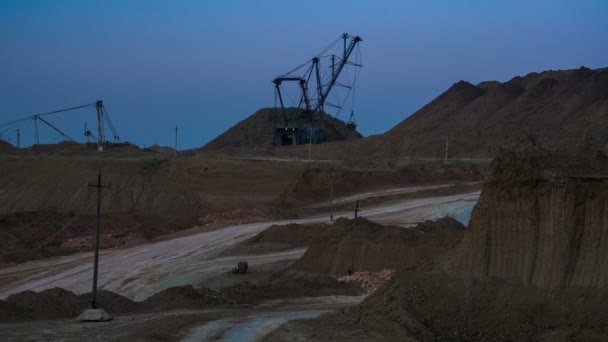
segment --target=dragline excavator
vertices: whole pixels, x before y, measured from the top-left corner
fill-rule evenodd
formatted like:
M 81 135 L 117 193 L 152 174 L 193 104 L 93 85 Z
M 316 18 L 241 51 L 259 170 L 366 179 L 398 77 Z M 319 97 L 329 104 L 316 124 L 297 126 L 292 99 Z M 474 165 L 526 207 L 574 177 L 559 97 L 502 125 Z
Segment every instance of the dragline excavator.
M 309 61 L 278 77 L 273 80 L 275 91 L 275 108 L 277 99 L 279 101 L 281 118 L 276 128 L 275 145 L 294 145 L 308 143 L 319 143 L 324 141 L 326 134 L 323 128 L 323 119 L 326 107 L 333 107 L 340 110 L 349 95 L 354 92 L 355 83 L 361 66 L 358 45 L 363 39 L 358 36 L 354 36 L 344 33 L 335 41 Z M 296 108 L 286 108 L 284 92 L 282 85 L 287 82 L 296 82 L 299 95 Z M 349 90 L 342 102 L 335 103 L 329 102 L 329 96 L 335 87 L 342 87 Z M 354 78 L 342 77 L 344 69 L 349 66 L 355 67 Z M 348 128 L 354 130 L 356 126 L 354 115 L 354 110 L 352 110 L 347 124 Z M 327 53 L 332 49 L 337 48 L 341 50 L 337 53 Z M 342 46 L 338 45 L 342 40 Z M 354 99 L 354 93 L 351 97 Z

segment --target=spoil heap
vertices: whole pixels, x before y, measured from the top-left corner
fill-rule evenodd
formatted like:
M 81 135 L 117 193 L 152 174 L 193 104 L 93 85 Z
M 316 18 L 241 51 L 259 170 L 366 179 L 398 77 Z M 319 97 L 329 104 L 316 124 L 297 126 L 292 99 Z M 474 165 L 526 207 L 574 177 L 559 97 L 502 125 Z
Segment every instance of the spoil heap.
M 275 131 L 278 126 L 283 125 L 281 112 L 281 108 L 263 108 L 246 118 L 217 137 L 203 147 L 202 151 L 224 150 L 229 151 L 233 149 L 245 147 L 251 148 L 256 146 L 269 147 L 273 145 L 275 137 Z M 313 123 L 313 127 L 324 129 L 328 135 L 326 141 L 334 141 L 356 139 L 363 137 L 359 133 L 354 130 L 349 129 L 344 122 L 330 115 L 324 115 L 323 121 Z M 297 108 L 287 108 L 286 110 L 291 113 L 297 111 Z
M 0 139 L 0 153 L 3 154 L 7 154 L 15 152 L 17 149 L 11 144 L 6 141 Z
M 545 151 L 531 150 L 506 153 L 493 163 L 478 204 L 473 211 L 470 228 L 447 268 L 455 274 L 480 278 L 492 277 L 517 280 L 526 285 L 549 289 L 576 287 L 604 288 L 608 285 L 608 176 L 608 159 L 599 149 L 590 147 L 572 155 Z
M 383 226 L 361 218 L 352 220 L 341 218 L 331 225 L 319 224 L 304 225 L 292 224 L 285 226 L 273 226 L 234 248 L 234 250 L 245 250 L 249 253 L 258 251 L 277 250 L 309 246 L 304 255 L 292 266 L 292 270 L 300 272 L 330 275 L 341 275 L 361 271 L 379 272 L 385 269 L 425 269 L 434 264 L 436 257 L 457 245 L 464 233 L 465 227 L 456 220 L 447 217 L 436 221 L 428 221 L 410 229 L 394 226 Z
M 523 77 L 517 76 L 507 82 L 482 82 L 477 86 L 461 80 L 438 97 L 387 132 L 382 139 L 394 146 L 393 153 L 400 155 L 428 156 L 443 157 L 447 138 L 449 138 L 449 153 L 453 156 L 489 156 L 498 154 L 498 149 L 523 140 L 551 149 L 570 149 L 585 141 L 600 146 L 608 142 L 604 133 L 608 128 L 608 68 L 592 70 L 582 67 L 576 70 L 548 71 L 540 73 L 531 73 Z

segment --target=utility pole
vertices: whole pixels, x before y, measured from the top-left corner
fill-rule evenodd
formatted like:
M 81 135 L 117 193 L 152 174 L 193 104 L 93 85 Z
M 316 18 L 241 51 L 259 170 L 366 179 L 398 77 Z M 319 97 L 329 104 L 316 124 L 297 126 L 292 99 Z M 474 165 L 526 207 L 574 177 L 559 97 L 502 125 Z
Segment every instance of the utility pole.
M 333 185 L 334 177 L 334 173 L 333 170 L 330 176 L 330 217 L 330 221 L 333 221 L 333 217 L 334 199 L 334 189 Z
M 17 133 L 17 148 L 20 148 L 20 130 L 18 127 L 16 131 Z
M 449 140 L 449 136 L 446 136 L 445 153 L 444 162 L 446 162 L 447 164 L 448 158 L 448 154 Z
M 38 115 L 34 115 L 33 117 L 34 121 L 35 135 L 35 144 L 38 145 L 39 145 L 39 140 L 38 123 Z
M 97 184 L 89 184 L 90 187 L 97 187 L 97 210 L 96 227 L 95 250 L 94 257 L 93 282 L 92 293 L 90 301 L 90 309 L 84 311 L 77 319 L 79 321 L 107 321 L 114 318 L 103 310 L 97 307 L 97 283 L 98 275 L 99 253 L 100 231 L 101 209 L 101 192 L 103 188 L 109 188 L 111 185 L 102 185 L 102 174 L 100 169 L 99 171 Z
M 99 152 L 103 152 L 104 148 L 103 146 L 104 140 L 104 133 L 103 112 L 103 102 L 100 100 L 98 100 L 95 106 L 97 111 L 98 129 L 98 146 L 97 148 Z
M 175 153 L 177 156 L 178 148 L 178 127 L 176 124 L 175 131 L 175 145 L 174 150 L 175 148 Z
M 587 136 L 588 128 L 586 128 L 580 142 L 581 147 L 583 145 L 586 137 Z
M 95 255 L 94 262 L 93 287 L 92 291 L 91 306 L 92 310 L 97 308 L 97 282 L 98 274 L 99 252 L 100 231 L 101 211 L 101 192 L 102 188 L 109 188 L 109 186 L 102 185 L 102 174 L 100 169 L 98 175 L 98 180 L 97 184 L 89 184 L 89 186 L 97 188 L 97 207 L 96 230 Z
M 309 136 L 309 148 L 308 158 L 309 162 L 311 160 L 312 146 L 312 133 L 313 129 L 311 125 L 310 127 Z
M 357 199 L 356 204 L 354 211 L 354 216 L 356 220 L 358 218 L 358 214 L 360 210 L 361 211 L 359 208 L 359 199 L 358 201 Z

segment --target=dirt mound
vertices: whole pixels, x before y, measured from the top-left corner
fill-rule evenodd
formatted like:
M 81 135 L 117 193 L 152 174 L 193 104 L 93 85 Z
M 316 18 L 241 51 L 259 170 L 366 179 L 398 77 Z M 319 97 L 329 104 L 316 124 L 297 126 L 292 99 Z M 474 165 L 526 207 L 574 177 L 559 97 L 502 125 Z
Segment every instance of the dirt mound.
M 531 287 L 525 287 L 501 280 L 481 281 L 467 281 L 440 273 L 412 273 L 402 272 L 369 297 L 360 305 L 340 310 L 313 320 L 290 322 L 272 335 L 318 341 L 322 335 L 325 339 L 344 341 L 348 340 L 397 341 L 599 341 L 605 341 L 608 337 L 608 323 L 604 317 L 607 313 L 608 291 L 581 291 L 572 289 L 556 291 L 549 291 Z M 274 341 L 271 337 L 266 341 Z
M 4 140 L 0 139 L 0 154 L 7 153 L 11 153 L 17 151 L 16 147 Z
M 586 141 L 600 146 L 607 142 L 604 132 L 608 129 L 608 120 L 605 115 L 608 110 L 608 72 L 604 69 L 593 70 L 583 67 L 575 70 L 551 71 L 529 74 L 523 77 L 516 77 L 507 82 L 482 82 L 477 86 L 461 81 L 390 130 L 382 137 L 395 146 L 394 153 L 401 155 L 430 156 L 441 157 L 445 152 L 446 139 L 449 139 L 449 153 L 453 156 L 496 156 L 498 147 L 507 146 L 518 140 L 532 138 L 538 144 L 548 148 L 570 149 Z
M 393 226 L 383 226 L 362 218 L 351 220 L 341 218 L 336 221 L 331 229 L 321 239 L 313 242 L 302 257 L 293 265 L 293 269 L 300 271 L 322 274 L 334 274 L 343 275 L 351 272 L 366 271 L 380 271 L 384 269 L 423 269 L 432 267 L 437 257 L 456 246 L 464 234 L 465 227 L 456 220 L 446 217 L 435 222 L 429 221 L 423 223 L 412 229 Z
M 329 225 L 322 223 L 317 224 L 300 224 L 274 225 L 250 238 L 224 251 L 223 254 L 228 255 L 239 255 L 265 253 L 272 251 L 279 251 L 308 246 L 315 241 L 323 240 L 334 229 L 334 225 Z
M 37 293 L 32 291 L 27 291 L 12 295 L 5 300 L 0 300 L 0 321 L 8 321 L 30 319 L 74 318 L 89 306 L 90 294 L 77 295 L 69 291 L 59 288 L 54 288 Z M 177 309 L 200 308 L 223 303 L 225 300 L 219 297 L 217 292 L 207 289 L 195 289 L 189 286 L 171 288 L 158 293 L 142 302 L 136 302 L 112 292 L 103 290 L 98 292 L 97 297 L 98 305 L 108 312 L 115 314 L 124 314 L 138 312 L 150 312 Z
M 28 319 L 50 319 L 72 317 L 76 317 L 89 306 L 88 302 L 90 294 L 78 296 L 71 292 L 60 288 L 53 288 L 38 293 L 31 291 L 27 291 L 12 295 L 5 300 L 0 302 L 0 320 L 4 321 Z M 136 311 L 138 307 L 136 303 L 126 298 L 111 292 L 101 290 L 98 294 L 98 301 L 99 305 L 109 312 L 115 312 L 126 313 Z
M 155 144 L 145 148 L 150 150 L 161 154 L 170 156 L 176 154 L 176 150 L 174 148 L 166 146 L 162 146 Z
M 358 283 L 352 282 L 341 282 L 333 277 L 302 274 L 298 272 L 291 271 L 287 271 L 276 274 L 261 282 L 254 284 L 245 282 L 223 288 L 219 291 L 224 299 L 230 303 L 235 304 L 258 304 L 264 301 L 278 299 L 284 299 L 302 297 L 313 297 L 335 295 L 343 295 L 354 296 L 363 294 L 364 292 Z
M 228 151 L 232 149 L 245 147 L 250 148 L 257 146 L 260 147 L 270 147 L 274 144 L 275 138 L 276 128 L 283 124 L 283 120 L 280 108 L 263 108 L 246 118 L 217 137 L 203 147 L 202 151 L 220 150 L 224 150 Z M 362 138 L 359 133 L 346 127 L 346 123 L 329 115 L 325 115 L 323 121 L 313 123 L 313 127 L 321 128 L 326 131 L 328 141 L 344 140 Z M 288 115 L 298 112 L 296 108 L 287 108 Z
M 259 304 L 267 300 L 336 295 L 346 295 L 357 296 L 364 293 L 357 283 L 341 282 L 332 277 L 303 275 L 295 272 L 281 272 L 257 283 L 243 282 L 216 290 L 205 288 L 195 288 L 191 286 L 181 286 L 173 287 L 157 293 L 141 302 L 136 302 L 112 292 L 103 290 L 99 291 L 97 298 L 98 305 L 110 313 L 117 315 L 122 315 L 130 313 L 144 313 L 183 309 L 197 309 L 206 308 L 222 305 L 245 304 Z M 74 318 L 89 306 L 90 294 L 77 295 L 69 291 L 59 288 L 54 288 L 37 293 L 32 291 L 26 291 L 11 295 L 5 300 L 0 300 L 0 321 L 15 321 L 33 319 L 43 319 Z
M 29 149 L 30 153 L 38 154 L 69 157 L 78 156 L 112 157 L 129 157 L 141 155 L 142 153 L 141 149 L 136 145 L 127 142 L 123 143 L 108 143 L 104 145 L 104 152 L 100 154 L 97 150 L 97 143 L 81 143 L 73 141 L 62 141 L 55 144 L 40 144 L 32 145 Z
M 37 293 L 32 291 L 27 291 L 12 295 L 6 298 L 5 303 L 11 306 L 12 310 L 8 312 L 2 311 L 4 321 L 13 318 L 17 319 L 30 318 L 36 319 L 43 318 L 59 318 L 69 316 L 77 316 L 81 311 L 87 307 L 87 304 L 81 300 L 74 293 L 58 288 L 54 288 Z M 7 316 L 11 314 L 15 317 Z
M 157 293 L 143 301 L 141 304 L 143 309 L 150 311 L 158 311 L 175 309 L 194 308 L 202 308 L 222 303 L 224 301 L 217 292 L 206 288 L 196 289 L 191 286 L 179 286 L 177 287 L 172 287 Z
M 597 157 L 597 151 L 583 150 L 574 157 L 564 154 L 541 150 L 509 153 L 494 161 L 478 202 L 473 211 L 469 228 L 462 242 L 445 268 L 457 275 L 481 278 L 494 277 L 519 281 L 527 285 L 550 289 L 574 287 L 604 288 L 608 283 L 608 256 L 603 246 L 608 245 L 608 179 L 606 174 L 608 159 Z
M 140 303 L 131 300 L 113 292 L 104 290 L 100 290 L 97 294 L 97 301 L 100 307 L 102 307 L 107 311 L 113 313 L 117 313 L 122 314 L 140 311 L 141 307 Z M 91 295 L 89 294 L 84 294 L 79 296 L 81 301 L 87 303 L 90 299 Z

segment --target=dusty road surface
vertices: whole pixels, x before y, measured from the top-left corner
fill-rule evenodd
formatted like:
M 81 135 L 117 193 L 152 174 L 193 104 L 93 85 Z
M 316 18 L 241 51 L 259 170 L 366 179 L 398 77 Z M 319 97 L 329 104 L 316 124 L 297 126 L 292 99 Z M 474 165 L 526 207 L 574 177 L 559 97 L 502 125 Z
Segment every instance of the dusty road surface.
M 239 259 L 247 259 L 251 270 L 257 266 L 296 260 L 305 252 L 304 248 L 258 255 L 238 256 L 220 256 L 221 252 L 228 247 L 242 241 L 275 224 L 329 222 L 327 215 L 320 217 L 312 217 L 304 219 L 278 221 L 231 226 L 222 229 L 139 246 L 127 249 L 102 251 L 100 259 L 99 288 L 115 292 L 135 300 L 142 300 L 160 291 L 173 286 L 198 284 L 206 280 L 229 272 Z M 92 253 L 81 253 L 68 256 L 31 262 L 0 270 L 0 298 L 5 298 L 10 294 L 28 290 L 41 291 L 48 288 L 59 287 L 78 293 L 85 293 L 90 291 L 92 280 Z M 471 192 L 466 194 L 395 201 L 363 209 L 361 215 L 373 221 L 404 225 L 449 215 L 457 217 L 464 212 L 469 212 L 477 200 L 480 192 Z M 354 215 L 349 212 L 336 215 L 350 217 Z
M 331 310 L 360 303 L 366 296 L 327 296 L 323 297 L 309 297 L 290 300 L 271 301 L 256 307 L 234 307 L 178 310 L 115 316 L 111 322 L 77 322 L 73 319 L 38 320 L 23 322 L 0 322 L 0 335 L 3 341 L 17 342 L 28 341 L 145 341 L 153 340 L 174 341 L 255 341 L 260 339 L 271 331 L 289 320 L 304 318 L 313 318 Z
M 454 187 L 454 184 L 447 183 L 445 184 L 423 185 L 419 186 L 413 186 L 373 191 L 366 192 L 344 197 L 336 197 L 333 202 L 335 206 L 354 202 L 358 200 L 362 200 L 379 197 L 397 196 L 400 195 L 416 193 L 416 192 L 433 190 L 446 189 Z M 311 208 L 328 207 L 332 203 L 329 201 L 317 203 L 307 207 Z M 473 186 L 477 185 L 481 186 L 482 182 L 467 182 L 460 185 Z

